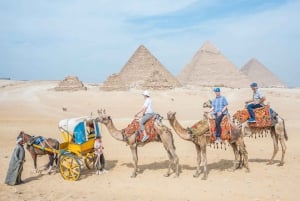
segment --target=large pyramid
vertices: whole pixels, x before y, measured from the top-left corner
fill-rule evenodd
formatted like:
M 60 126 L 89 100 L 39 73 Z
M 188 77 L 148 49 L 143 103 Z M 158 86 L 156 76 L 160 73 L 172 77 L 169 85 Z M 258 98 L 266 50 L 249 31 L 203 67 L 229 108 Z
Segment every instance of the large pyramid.
M 159 89 L 170 89 L 182 86 L 179 82 L 145 47 L 141 44 L 118 74 L 114 74 L 108 77 L 101 87 L 102 90 L 124 90 L 132 88 L 141 89 L 150 89 L 154 90 Z
M 241 68 L 241 72 L 242 72 L 249 77 L 250 80 L 254 82 L 257 82 L 260 87 L 287 87 L 283 82 L 264 66 L 264 65 L 254 58 L 250 60 Z
M 216 48 L 210 41 L 206 41 L 194 56 L 191 61 L 191 62 L 186 65 L 178 75 L 178 79 L 181 83 L 185 85 L 206 86 L 221 86 L 238 88 L 241 87 L 249 87 L 250 80 L 244 74 L 240 72 L 238 68 L 223 55 L 218 48 Z

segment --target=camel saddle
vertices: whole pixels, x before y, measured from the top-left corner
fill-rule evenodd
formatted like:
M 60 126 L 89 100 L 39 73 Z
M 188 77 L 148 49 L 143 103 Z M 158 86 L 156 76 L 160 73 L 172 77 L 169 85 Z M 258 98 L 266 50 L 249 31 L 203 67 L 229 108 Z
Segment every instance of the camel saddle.
M 141 142 L 142 138 L 143 138 L 143 134 L 141 130 L 140 129 L 139 123 L 138 119 L 134 119 L 124 130 L 124 134 L 127 138 L 132 135 L 134 134 L 138 135 L 136 137 L 136 141 Z M 154 126 L 154 122 L 155 122 L 156 115 L 155 115 L 149 119 L 145 124 L 145 130 L 149 138 L 148 140 L 150 141 L 155 138 L 156 138 L 157 134 L 157 132 Z
M 227 141 L 231 140 L 231 131 L 230 122 L 228 116 L 224 116 L 221 122 L 221 137 L 222 141 L 229 140 Z M 216 131 L 216 126 L 215 119 L 211 118 L 209 118 L 209 128 L 211 139 L 211 140 L 213 143 L 216 139 L 215 133 Z
M 264 105 L 266 106 L 254 109 L 254 111 L 256 122 L 254 123 L 248 123 L 250 127 L 254 127 L 261 128 L 270 127 L 272 124 L 272 118 L 270 112 L 270 106 L 268 105 Z M 246 121 L 250 118 L 250 115 L 247 109 L 243 109 L 236 112 L 233 117 L 242 123 Z

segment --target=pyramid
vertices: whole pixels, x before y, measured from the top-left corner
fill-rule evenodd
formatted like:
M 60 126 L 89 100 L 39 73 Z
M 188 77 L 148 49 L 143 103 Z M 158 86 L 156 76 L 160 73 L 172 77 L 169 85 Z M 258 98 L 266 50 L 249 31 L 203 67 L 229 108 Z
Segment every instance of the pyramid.
M 87 89 L 83 84 L 78 78 L 77 76 L 67 76 L 63 81 L 59 82 L 58 86 L 54 88 L 57 91 L 74 91 L 83 90 L 87 90 Z
M 256 82 L 259 86 L 260 87 L 287 87 L 286 84 L 285 84 L 261 63 L 258 60 L 254 58 L 250 60 L 241 68 L 241 72 L 248 76 L 251 81 Z
M 197 52 L 192 59 L 182 70 L 177 77 L 180 82 L 184 85 L 205 86 L 221 86 L 238 88 L 241 87 L 249 87 L 250 80 L 244 74 L 240 72 L 238 68 L 222 54 L 220 50 L 214 46 L 210 41 L 206 41 L 202 46 Z
M 145 47 L 141 44 L 118 74 L 113 74 L 105 81 L 101 87 L 102 90 L 124 90 L 132 88 L 141 89 L 150 89 L 154 90 L 161 89 L 170 89 L 182 86 L 179 82 Z

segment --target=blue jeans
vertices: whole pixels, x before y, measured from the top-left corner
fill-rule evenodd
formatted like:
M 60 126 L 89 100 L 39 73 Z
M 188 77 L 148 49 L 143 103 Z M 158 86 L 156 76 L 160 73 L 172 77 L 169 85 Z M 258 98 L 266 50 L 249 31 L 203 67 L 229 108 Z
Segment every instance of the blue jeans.
M 221 114 L 220 116 L 215 115 L 216 130 L 216 137 L 221 137 L 221 122 L 225 114 Z
M 151 119 L 151 117 L 155 114 L 153 113 L 147 113 L 143 115 L 143 116 L 139 121 L 140 130 L 143 131 L 145 130 L 144 124 L 150 119 Z
M 249 111 L 250 117 L 251 119 L 255 119 L 254 109 L 258 108 L 263 107 L 261 104 L 257 104 L 251 103 L 247 105 L 248 113 Z

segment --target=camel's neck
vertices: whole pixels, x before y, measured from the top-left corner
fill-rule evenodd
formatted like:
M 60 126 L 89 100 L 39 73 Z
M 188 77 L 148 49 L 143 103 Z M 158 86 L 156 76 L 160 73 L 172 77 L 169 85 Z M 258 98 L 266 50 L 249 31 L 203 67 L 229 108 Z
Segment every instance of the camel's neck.
M 113 121 L 111 120 L 106 124 L 105 124 L 108 130 L 112 137 L 113 137 L 118 140 L 123 141 L 124 141 L 121 130 L 118 130 L 114 125 Z
M 187 129 L 183 128 L 179 122 L 178 122 L 176 118 L 173 119 L 168 121 L 170 121 L 170 125 L 172 126 L 174 130 L 177 134 L 178 135 L 183 139 L 186 140 L 192 140 L 191 137 L 192 136 L 188 133 Z

